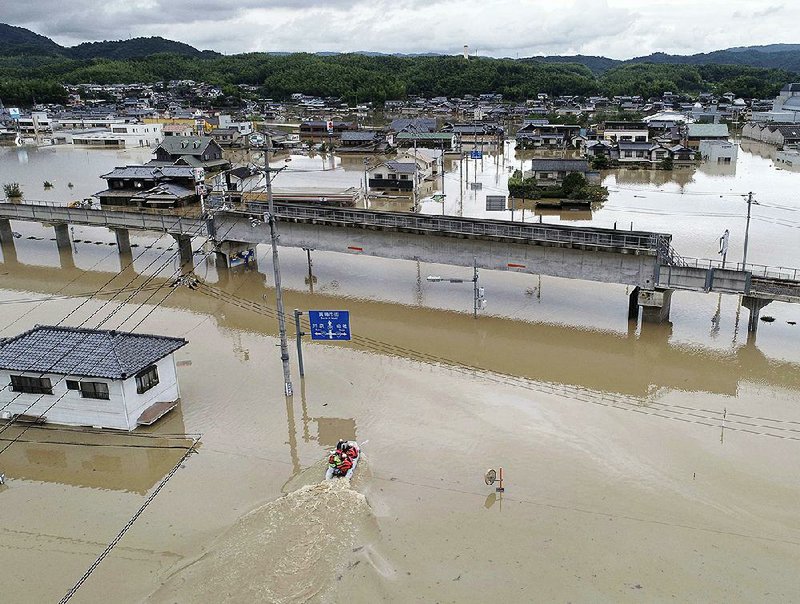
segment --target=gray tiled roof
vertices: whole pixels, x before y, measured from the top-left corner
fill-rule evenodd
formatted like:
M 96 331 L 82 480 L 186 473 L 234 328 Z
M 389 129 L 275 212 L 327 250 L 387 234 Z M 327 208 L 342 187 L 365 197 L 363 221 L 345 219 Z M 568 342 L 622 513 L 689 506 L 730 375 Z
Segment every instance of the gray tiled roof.
M 582 159 L 533 159 L 531 162 L 531 170 L 536 171 L 555 171 L 578 172 L 584 173 L 589 171 L 589 166 L 587 161 Z
M 170 155 L 203 155 L 207 147 L 214 142 L 212 138 L 208 136 L 168 136 L 163 139 L 159 146 L 163 149 Z
M 182 338 L 93 329 L 51 326 L 38 326 L 28 331 L 0 342 L 0 368 L 13 371 L 46 373 L 114 379 L 126 379 L 185 345 L 187 341 Z
M 350 131 L 346 132 L 343 132 L 341 138 L 342 141 L 372 141 L 378 138 L 378 133 L 371 131 Z
M 169 178 L 193 178 L 193 172 L 191 166 L 162 166 L 164 167 L 141 165 L 130 165 L 123 167 L 117 167 L 111 172 L 102 176 L 103 179 L 118 178 L 160 178 L 164 177 Z
M 417 167 L 415 163 L 411 162 L 402 162 L 390 160 L 391 161 L 384 162 L 386 166 L 391 169 L 398 173 L 403 173 L 408 174 L 415 173 Z

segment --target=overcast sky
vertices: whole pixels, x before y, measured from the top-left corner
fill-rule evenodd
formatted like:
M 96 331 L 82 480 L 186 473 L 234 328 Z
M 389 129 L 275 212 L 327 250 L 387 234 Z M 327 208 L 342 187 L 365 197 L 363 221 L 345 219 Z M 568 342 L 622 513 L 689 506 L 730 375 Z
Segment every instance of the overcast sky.
M 799 43 L 800 3 L 796 0 L 377 0 L 102 0 L 34 0 L 22 1 L 2 0 L 1 21 L 31 29 L 67 46 L 89 41 L 157 35 L 228 54 L 252 51 L 351 51 L 460 53 L 465 44 L 480 55 L 517 57 L 551 54 L 587 54 L 629 58 L 659 51 L 676 54 L 691 54 L 736 46 L 777 43 Z

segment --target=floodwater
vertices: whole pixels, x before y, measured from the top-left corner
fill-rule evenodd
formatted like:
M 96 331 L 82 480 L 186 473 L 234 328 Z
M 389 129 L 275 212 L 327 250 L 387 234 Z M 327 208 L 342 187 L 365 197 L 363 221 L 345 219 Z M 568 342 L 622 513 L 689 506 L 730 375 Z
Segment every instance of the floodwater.
M 269 249 L 258 248 L 258 270 L 219 276 L 198 238 L 195 272 L 204 283 L 196 290 L 169 287 L 178 272 L 172 239 L 148 233 L 134 236 L 134 266 L 121 267 L 109 232 L 76 226 L 71 264 L 60 258 L 46 226 L 13 223 L 22 236 L 0 266 L 0 338 L 63 318 L 85 301 L 66 323 L 117 328 L 187 337 L 190 343 L 176 354 L 183 401 L 179 410 L 149 429 L 127 435 L 53 427 L 8 427 L 1 435 L 0 468 L 9 478 L 1 489 L 0 564 L 4 568 L 3 601 L 56 601 L 69 590 L 144 503 L 144 512 L 77 591 L 75 602 L 138 601 L 408 602 L 549 601 L 793 601 L 799 597 L 795 571 L 800 560 L 800 466 L 791 462 L 800 447 L 800 355 L 797 306 L 774 303 L 763 312 L 777 318 L 749 339 L 737 298 L 678 292 L 673 298 L 671 326 L 629 325 L 626 287 L 481 271 L 490 307 L 473 320 L 470 284 L 427 283 L 427 274 L 462 276 L 463 268 L 314 252 L 311 277 L 303 250 L 280 250 L 287 309 L 348 308 L 352 316 L 353 342 L 338 345 L 303 342 L 306 377 L 300 381 L 290 326 L 295 397 L 283 399 Z M 592 223 L 608 226 L 635 214 L 636 228 L 672 231 L 679 252 L 699 255 L 706 236 L 713 242 L 721 217 L 683 221 L 663 212 L 710 211 L 713 199 L 686 192 L 754 190 L 762 203 L 792 207 L 795 174 L 774 171 L 769 159 L 748 151 L 730 177 L 691 171 L 691 182 L 644 183 L 645 173 L 605 175 L 613 196 L 592 214 Z M 320 484 L 326 452 L 340 437 L 364 442 L 365 459 L 352 483 Z M 753 261 L 769 258 L 774 241 L 788 241 L 781 264 L 800 265 L 794 227 L 774 225 L 758 238 L 751 227 Z M 500 495 L 482 481 L 487 468 L 504 467 L 506 491 Z M 481 191 L 464 193 L 462 214 L 481 215 Z M 150 503 L 146 503 L 195 439 L 199 444 Z M 103 154 L 105 165 L 129 162 L 127 152 L 88 151 Z M 1 159 L 2 180 L 23 178 L 5 155 Z M 491 182 L 495 166 L 485 159 L 484 177 Z M 93 175 L 85 190 L 103 188 Z M 633 212 L 647 203 L 659 212 Z

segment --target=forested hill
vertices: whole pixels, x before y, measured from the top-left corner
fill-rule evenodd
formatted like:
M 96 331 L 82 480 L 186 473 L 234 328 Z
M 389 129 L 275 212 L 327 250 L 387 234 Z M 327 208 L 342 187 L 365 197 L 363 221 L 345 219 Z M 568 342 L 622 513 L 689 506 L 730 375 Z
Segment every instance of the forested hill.
M 190 79 L 219 86 L 232 103 L 241 94 L 237 84 L 257 86 L 261 95 L 281 100 L 296 92 L 321 96 L 340 97 L 349 102 L 382 101 L 415 95 L 459 97 L 467 94 L 500 93 L 508 100 L 523 100 L 544 92 L 551 95 L 640 95 L 646 98 L 660 95 L 667 90 L 675 93 L 728 92 L 747 98 L 771 98 L 788 82 L 799 81 L 800 66 L 782 69 L 748 66 L 738 60 L 733 64 L 695 63 L 673 63 L 669 54 L 644 57 L 648 62 L 619 62 L 601 57 L 575 57 L 512 59 L 471 58 L 466 60 L 459 56 L 407 56 L 351 54 L 288 54 L 256 53 L 224 56 L 160 38 L 140 38 L 126 41 L 89 43 L 68 49 L 25 29 L 0 25 L 0 40 L 9 51 L 0 54 L 0 99 L 7 105 L 29 106 L 35 102 L 62 102 L 67 98 L 62 84 L 96 83 L 101 84 L 132 83 Z M 739 49 L 721 52 L 740 58 L 752 53 L 779 58 L 800 51 L 775 47 L 772 51 Z
M 0 56 L 33 55 L 41 55 L 45 56 L 62 54 L 65 49 L 52 40 L 27 29 L 0 23 Z
M 0 56 L 59 56 L 72 59 L 126 59 L 149 56 L 160 53 L 168 53 L 191 57 L 209 56 L 219 55 L 210 51 L 200 51 L 190 45 L 158 37 L 143 37 L 117 41 L 88 42 L 72 47 L 65 47 L 44 36 L 23 28 L 0 23 Z
M 200 51 L 190 45 L 157 37 L 142 37 L 119 41 L 87 42 L 67 49 L 67 55 L 75 59 L 82 59 L 101 58 L 122 60 L 139 57 L 145 57 L 161 53 L 168 53 L 191 57 L 200 57 L 204 55 L 218 55 L 210 51 Z

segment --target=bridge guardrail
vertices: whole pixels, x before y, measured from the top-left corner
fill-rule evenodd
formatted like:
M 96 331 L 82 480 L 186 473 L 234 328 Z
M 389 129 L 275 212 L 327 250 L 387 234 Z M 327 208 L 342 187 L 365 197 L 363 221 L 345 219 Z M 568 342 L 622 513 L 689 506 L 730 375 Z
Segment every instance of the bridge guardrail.
M 36 221 L 72 223 L 94 226 L 101 226 L 109 228 L 130 228 L 147 230 L 164 231 L 181 234 L 198 235 L 204 227 L 204 222 L 198 219 L 159 213 L 145 213 L 74 208 L 62 206 L 47 206 L 41 205 L 0 203 L 0 218 L 32 220 Z
M 275 203 L 275 212 L 278 218 L 293 219 L 305 221 L 324 220 L 359 227 L 366 225 L 400 229 L 409 229 L 455 235 L 467 235 L 510 238 L 531 241 L 632 250 L 638 250 L 656 253 L 661 239 L 669 241 L 669 236 L 656 233 L 631 232 L 540 224 L 531 224 L 479 219 L 392 212 L 382 212 L 345 208 L 334 208 Z M 249 202 L 246 207 L 249 212 L 265 213 L 268 209 L 267 203 Z
M 763 277 L 761 278 L 795 281 L 800 282 L 800 268 L 764 265 L 760 264 L 749 263 L 745 264 L 739 263 L 726 262 L 724 268 L 721 260 L 715 259 L 707 259 L 683 257 L 684 266 L 707 269 L 722 269 L 735 271 L 750 272 L 753 277 Z

